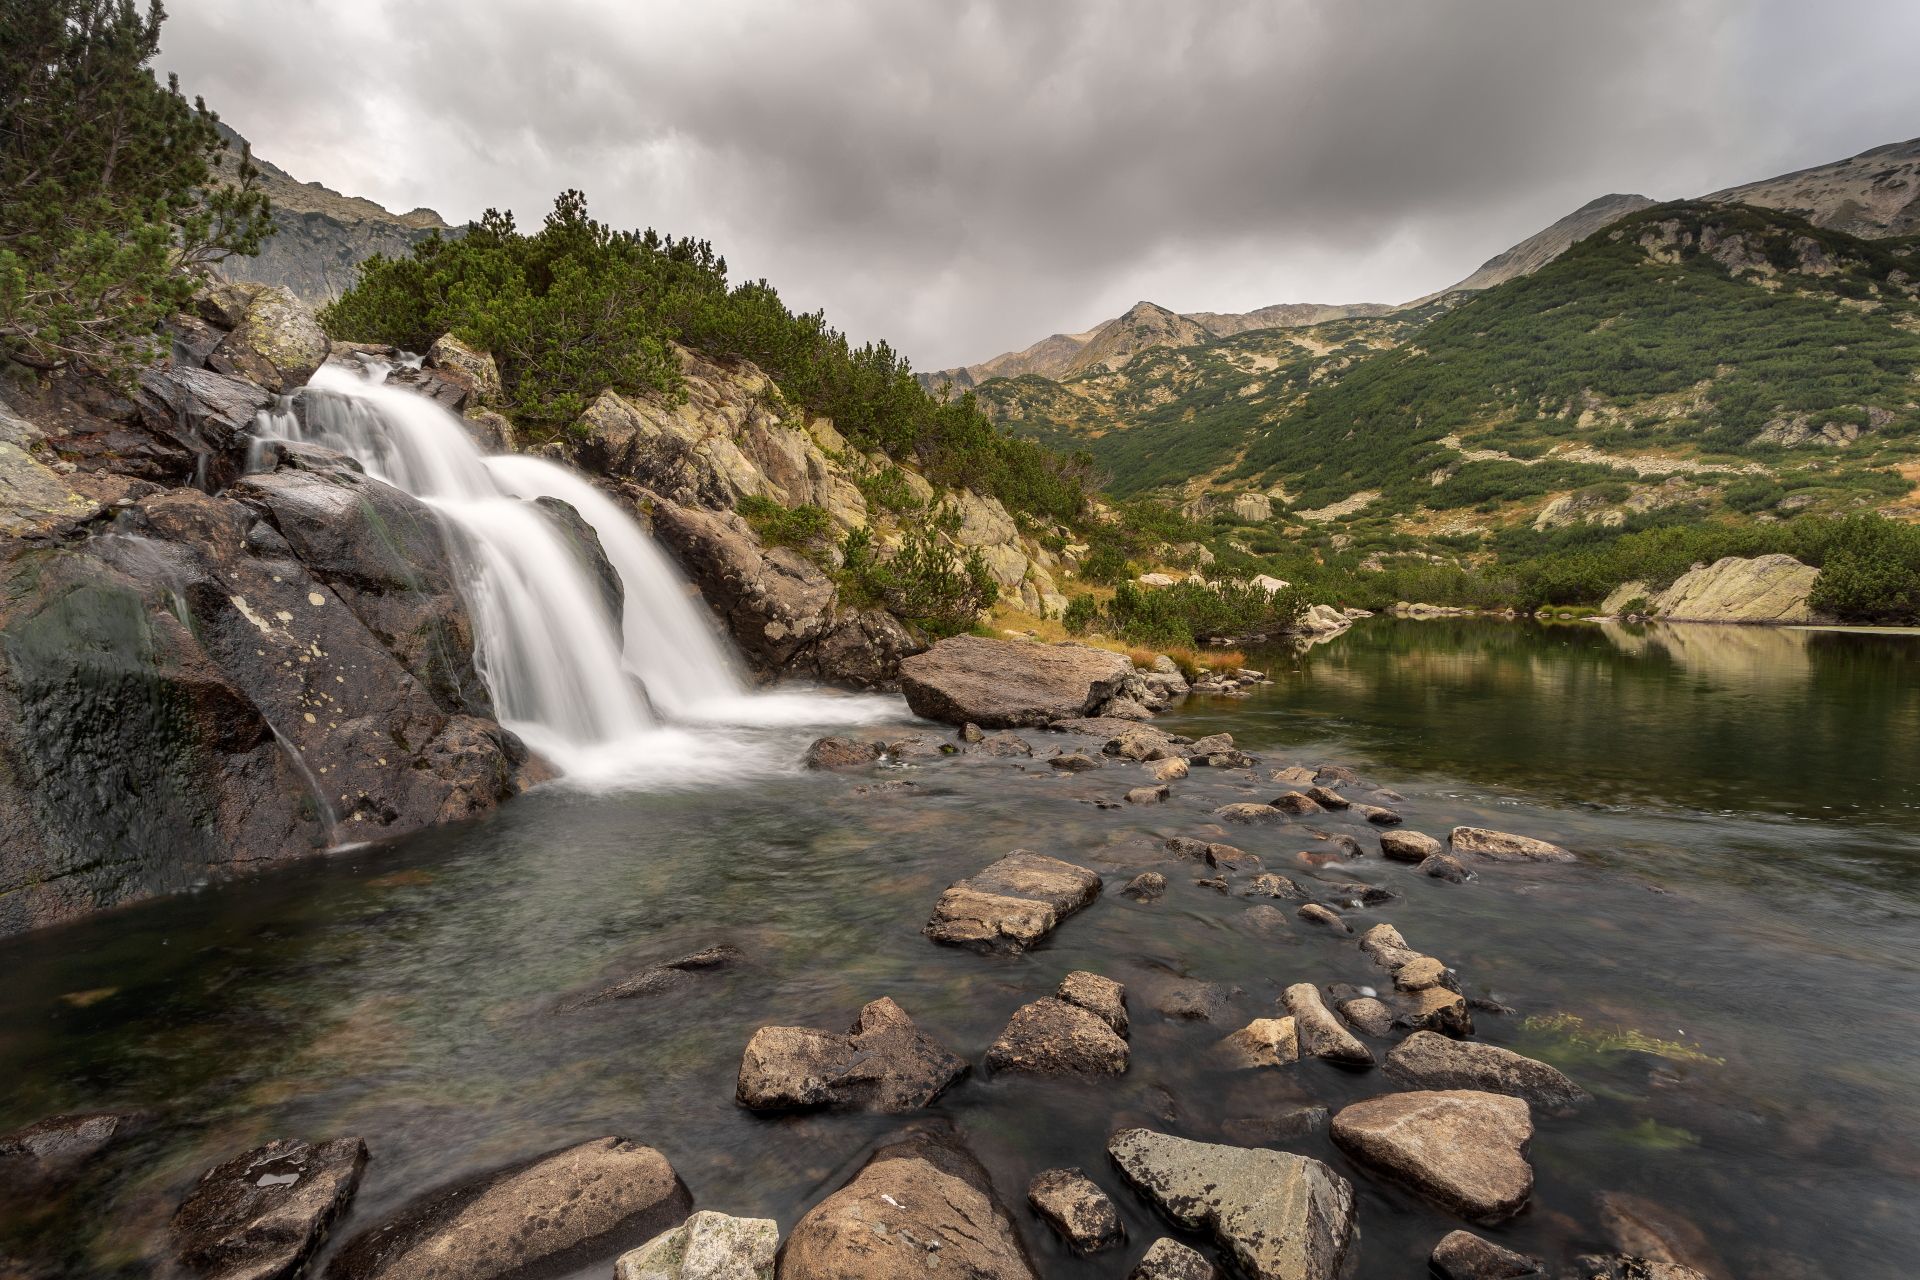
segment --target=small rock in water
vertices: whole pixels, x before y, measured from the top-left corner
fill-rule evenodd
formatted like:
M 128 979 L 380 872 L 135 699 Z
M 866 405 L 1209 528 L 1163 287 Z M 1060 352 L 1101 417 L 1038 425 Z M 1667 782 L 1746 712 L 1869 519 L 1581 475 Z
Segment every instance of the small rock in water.
M 774 1219 L 737 1217 L 706 1210 L 695 1212 L 684 1222 L 616 1260 L 613 1280 L 772 1280 L 779 1238 L 778 1224 Z
M 1286 815 L 1269 805 L 1241 802 L 1227 804 L 1214 810 L 1214 816 L 1222 821 L 1253 825 L 1280 823 L 1285 821 Z
M 1185 1021 L 1214 1021 L 1224 1014 L 1241 989 L 1222 984 L 1180 977 L 1170 977 L 1154 985 L 1150 991 L 1150 1002 L 1156 1011 L 1171 1019 Z
M 1341 1014 L 1352 1026 L 1364 1034 L 1376 1037 L 1384 1037 L 1392 1032 L 1394 1015 L 1387 1005 L 1376 998 L 1363 996 L 1342 1001 L 1338 1007 Z
M 1126 1237 L 1115 1206 L 1106 1193 L 1079 1168 L 1060 1168 L 1045 1171 L 1035 1177 L 1028 1187 L 1029 1202 L 1076 1254 L 1089 1255 L 1122 1243 Z
M 1170 797 L 1170 787 L 1164 785 L 1136 787 L 1126 792 L 1125 799 L 1127 803 L 1138 805 L 1150 805 L 1164 803 Z
M 974 753 L 997 758 L 1027 758 L 1033 755 L 1032 746 L 1025 739 L 1010 731 L 1003 731 L 980 738 L 974 747 Z
M 1269 777 L 1272 782 L 1297 786 L 1313 784 L 1314 772 L 1301 766 L 1291 766 L 1273 772 Z
M 1125 1036 L 1130 1032 L 1124 985 L 1105 976 L 1085 971 L 1072 971 L 1064 977 L 1056 991 L 1056 997 L 1094 1013 L 1109 1025 L 1118 1035 Z
M 1544 1268 L 1537 1260 L 1504 1248 L 1464 1230 L 1454 1230 L 1437 1244 L 1429 1258 L 1429 1268 L 1439 1280 L 1524 1280 L 1545 1275 Z
M 34 1183 L 57 1180 L 79 1168 L 85 1161 L 138 1127 L 146 1117 L 139 1113 L 97 1112 L 53 1115 L 0 1137 L 0 1183 Z
M 1297 791 L 1289 791 L 1278 796 L 1269 802 L 1272 807 L 1284 813 L 1298 816 L 1321 812 L 1321 806 L 1306 795 Z
M 1623 1255 L 1644 1259 L 1650 1262 L 1690 1267 L 1707 1275 L 1723 1274 L 1728 1270 L 1698 1226 L 1665 1204 L 1625 1192 L 1605 1191 L 1594 1197 L 1600 1226 L 1609 1244 Z
M 1273 898 L 1287 900 L 1300 900 L 1307 897 L 1306 890 L 1299 884 L 1283 874 L 1272 872 L 1262 872 L 1251 880 L 1242 891 L 1242 896 Z
M 1351 803 L 1347 798 L 1328 787 L 1317 785 L 1308 788 L 1306 794 L 1308 798 L 1327 810 L 1343 810 L 1349 808 Z
M 1049 757 L 1048 763 L 1054 769 L 1069 772 L 1089 771 L 1103 767 L 1100 758 L 1081 752 L 1073 752 Z
M 1227 1066 L 1238 1069 L 1287 1066 L 1297 1062 L 1300 1054 L 1295 1020 L 1291 1017 L 1257 1019 L 1218 1042 L 1215 1047 L 1216 1055 Z
M 1358 1160 L 1414 1188 L 1448 1210 L 1477 1223 L 1495 1224 L 1513 1216 L 1528 1202 L 1533 1186 L 1533 1172 L 1525 1157 L 1534 1130 L 1526 1101 L 1478 1091 L 1446 1090 L 1388 1094 L 1354 1103 L 1334 1115 L 1331 1133 L 1336 1144 Z
M 1222 843 L 1213 842 L 1206 845 L 1204 859 L 1209 866 L 1226 871 L 1258 871 L 1262 864 L 1258 856 L 1233 846 Z
M 1386 826 L 1397 825 L 1403 821 L 1401 815 L 1390 809 L 1356 802 L 1351 805 L 1350 811 L 1375 825 Z
M 988 1050 L 984 1059 L 991 1070 L 1057 1076 L 1088 1076 L 1117 1075 L 1127 1071 L 1131 1053 L 1125 1039 L 1100 1016 L 1058 997 L 1046 997 L 1018 1008 Z
M 978 725 L 968 722 L 963 725 L 957 733 L 958 738 L 962 741 L 968 743 L 979 743 L 984 739 L 985 733 Z
M 1567 1280 L 1711 1280 L 1705 1274 L 1683 1265 L 1624 1255 L 1584 1255 L 1575 1259 L 1570 1270 L 1563 1273 Z
M 1170 782 L 1187 778 L 1191 772 L 1187 759 L 1179 757 L 1170 757 L 1154 763 L 1150 771 L 1153 777 L 1160 782 Z
M 1433 987 L 1414 992 L 1401 1002 L 1395 1019 L 1396 1025 L 1415 1030 L 1430 1030 L 1461 1038 L 1473 1035 L 1472 1017 L 1464 997 L 1458 992 L 1442 987 Z
M 565 1003 L 561 1009 L 569 1011 L 610 1001 L 662 994 L 692 981 L 696 973 L 720 970 L 732 967 L 745 957 L 739 949 L 728 944 L 720 944 L 652 967 L 637 975 L 622 980 L 585 997 Z
M 1474 873 L 1466 868 L 1459 860 L 1445 853 L 1438 853 L 1421 862 L 1416 869 L 1428 876 L 1452 883 L 1465 883 L 1475 878 Z
M 1190 748 L 1194 756 L 1203 756 L 1234 750 L 1234 741 L 1231 733 L 1220 733 L 1202 737 L 1193 741 Z
M 1400 897 L 1396 890 L 1359 881 L 1322 881 L 1322 888 L 1326 896 L 1339 900 L 1342 906 L 1378 906 Z
M 1146 871 L 1135 876 L 1122 890 L 1123 894 L 1143 902 L 1154 901 L 1164 895 L 1167 885 L 1165 875 L 1156 871 Z
M 1290 933 L 1286 915 L 1278 909 L 1268 905 L 1260 904 L 1249 908 L 1244 914 L 1243 919 L 1258 932 L 1269 935 L 1286 935 Z
M 1471 854 L 1493 861 L 1520 862 L 1577 862 L 1576 855 L 1561 846 L 1540 839 L 1469 826 L 1458 826 L 1452 829 L 1449 842 L 1453 851 Z
M 170 1229 L 178 1260 L 195 1274 L 223 1280 L 299 1274 L 357 1190 L 369 1154 L 357 1136 L 316 1144 L 295 1140 L 276 1140 L 217 1166 L 204 1173 L 173 1216 Z
M 1309 1055 L 1350 1066 L 1373 1066 L 1373 1053 L 1326 1008 L 1316 987 L 1307 983 L 1296 983 L 1283 992 L 1283 1002 L 1295 1021 L 1302 1051 Z
M 847 1033 L 841 1034 L 800 1027 L 762 1027 L 754 1033 L 743 1054 L 736 1089 L 736 1102 L 752 1110 L 792 1110 L 824 1107 L 849 1108 L 888 1113 L 908 1111 L 928 1105 L 968 1070 L 968 1064 L 917 1028 L 904 1009 L 888 997 L 867 1004 Z
M 1097 872 L 1026 850 L 1016 850 L 969 878 L 955 883 L 944 892 L 923 932 L 936 942 L 985 951 L 1022 951 L 1040 941 L 1066 918 L 1094 902 L 1103 883 Z
M 1432 856 L 1440 855 L 1444 852 L 1440 841 L 1426 834 L 1409 830 L 1389 830 L 1381 832 L 1379 839 L 1382 855 L 1388 859 L 1411 863 L 1419 863 Z
M 807 767 L 815 769 L 837 769 L 856 768 L 872 764 L 879 760 L 884 750 L 883 744 L 875 742 L 861 742 L 847 738 L 827 736 L 817 739 L 809 746 L 804 757 Z
M 1202 1254 L 1169 1238 L 1162 1237 L 1152 1243 L 1129 1276 L 1128 1280 L 1218 1280 L 1218 1272 Z
M 1320 765 L 1313 775 L 1314 781 L 1323 784 L 1355 784 L 1361 781 L 1359 775 L 1351 768 L 1339 765 Z
M 1223 1125 L 1223 1132 L 1248 1145 L 1274 1145 L 1325 1131 L 1331 1121 L 1328 1109 L 1322 1106 L 1300 1106 L 1280 1110 L 1271 1114 L 1253 1117 L 1238 1117 L 1227 1120 Z
M 1356 858 L 1364 856 L 1364 850 L 1355 838 L 1344 833 L 1326 833 L 1314 832 L 1315 838 L 1324 840 L 1343 856 Z
M 1344 934 L 1351 934 L 1352 928 L 1336 911 L 1317 903 L 1305 903 L 1295 913 L 1302 919 Z

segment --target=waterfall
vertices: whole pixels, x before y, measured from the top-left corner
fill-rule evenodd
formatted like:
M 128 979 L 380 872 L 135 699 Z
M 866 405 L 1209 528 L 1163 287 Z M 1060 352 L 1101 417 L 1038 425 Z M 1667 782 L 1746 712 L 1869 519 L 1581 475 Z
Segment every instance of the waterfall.
M 493 696 L 498 719 L 569 776 L 658 778 L 660 774 L 738 762 L 738 744 L 692 743 L 684 726 L 853 723 L 898 711 L 882 699 L 748 693 L 725 643 L 708 622 L 690 586 L 630 515 L 579 475 L 552 463 L 524 456 L 484 456 L 456 416 L 424 396 L 384 383 L 385 367 L 374 363 L 365 376 L 337 365 L 325 365 L 299 393 L 299 413 L 288 403 L 262 416 L 257 435 L 317 444 L 355 458 L 368 473 L 422 500 L 443 519 L 459 568 L 475 634 L 475 664 Z M 611 617 L 604 595 L 557 525 L 531 498 L 565 500 L 594 529 L 625 590 L 622 618 Z

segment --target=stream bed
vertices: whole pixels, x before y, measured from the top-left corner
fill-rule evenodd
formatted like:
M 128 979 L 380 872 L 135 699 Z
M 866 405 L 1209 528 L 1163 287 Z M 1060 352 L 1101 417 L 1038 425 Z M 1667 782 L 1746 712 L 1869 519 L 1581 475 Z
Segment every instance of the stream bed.
M 742 1048 L 759 1025 L 846 1028 L 864 1003 L 888 995 L 976 1070 L 934 1104 L 990 1171 L 1042 1275 L 1122 1277 L 1166 1225 L 1123 1185 L 1103 1153 L 1110 1132 L 1136 1123 L 1202 1140 L 1283 1146 L 1327 1161 L 1357 1187 L 1360 1278 L 1420 1276 L 1434 1242 L 1462 1222 L 1356 1165 L 1319 1130 L 1276 1138 L 1277 1117 L 1378 1094 L 1389 1082 L 1308 1059 L 1287 1070 L 1225 1071 L 1207 1050 L 1299 982 L 1379 982 L 1353 942 L 1296 919 L 1278 936 L 1249 926 L 1248 901 L 1194 883 L 1208 872 L 1164 850 L 1171 835 L 1226 840 L 1298 879 L 1368 880 L 1401 896 L 1351 915 L 1356 932 L 1383 920 L 1458 971 L 1463 991 L 1513 1008 L 1476 1015 L 1478 1038 L 1555 1063 L 1596 1097 L 1574 1116 L 1536 1115 L 1532 1206 L 1487 1237 L 1553 1261 L 1609 1248 L 1599 1198 L 1609 1194 L 1668 1214 L 1693 1263 L 1717 1277 L 1900 1277 L 1920 1251 L 1920 638 L 1778 629 L 1564 626 L 1376 618 L 1310 651 L 1250 655 L 1273 679 L 1242 699 L 1195 698 L 1154 724 L 1177 734 L 1231 733 L 1259 769 L 1195 769 L 1159 807 L 1102 807 L 1147 780 L 1138 764 L 1063 775 L 1037 757 L 1086 741 L 1026 730 L 1035 760 L 964 756 L 848 773 L 803 772 L 804 724 L 707 740 L 708 776 L 670 789 L 543 787 L 482 822 L 303 864 L 0 942 L 0 1132 L 59 1111 L 139 1109 L 152 1119 L 61 1193 L 0 1203 L 0 1277 L 148 1275 L 174 1205 L 204 1168 L 274 1137 L 364 1137 L 373 1162 L 328 1251 L 430 1186 L 608 1133 L 663 1150 L 703 1208 L 778 1219 L 783 1234 L 907 1119 L 853 1114 L 756 1117 L 732 1099 Z M 1373 828 L 1333 813 L 1259 828 L 1215 826 L 1214 807 L 1278 794 L 1273 769 L 1332 762 L 1397 793 L 1407 828 L 1441 836 L 1462 822 L 1554 840 L 1583 855 L 1578 866 L 1481 865 L 1473 883 L 1451 885 L 1379 857 Z M 987 956 L 932 945 L 920 932 L 943 887 L 1019 847 L 1095 868 L 1106 893 L 1027 955 Z M 1124 982 L 1132 1012 L 1132 1069 L 1114 1080 L 1069 1082 L 987 1074 L 978 1063 L 1008 1016 L 1079 968 Z M 1059 1164 L 1083 1166 L 1120 1205 L 1129 1245 L 1087 1260 L 1070 1256 L 1024 1201 L 1031 1175 Z M 746 958 L 657 997 L 562 1010 L 566 1001 L 655 964 L 723 942 Z M 1211 1022 L 1158 1013 L 1195 979 L 1227 988 L 1228 1010 Z M 1355 834 L 1368 856 L 1319 867 L 1299 860 L 1315 829 Z M 900 706 L 898 720 L 852 733 L 953 740 Z M 1137 903 L 1117 890 L 1148 868 L 1168 876 L 1165 898 Z

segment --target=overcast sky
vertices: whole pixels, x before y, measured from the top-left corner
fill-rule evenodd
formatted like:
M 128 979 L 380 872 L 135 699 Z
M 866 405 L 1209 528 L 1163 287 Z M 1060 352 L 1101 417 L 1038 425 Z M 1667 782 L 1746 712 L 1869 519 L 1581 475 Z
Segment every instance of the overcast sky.
M 283 169 L 400 210 L 427 204 L 456 224 L 498 205 L 535 226 L 561 188 L 580 186 L 600 219 L 712 239 L 739 278 L 768 277 L 796 309 L 819 308 L 856 338 L 888 337 L 923 369 L 972 361 L 1111 317 L 1143 297 L 1180 310 L 1243 310 L 1274 302 L 1404 301 L 1454 282 L 1492 255 L 1597 195 L 1617 191 L 1677 199 L 1920 135 L 1920 5 L 1908 0 L 1162 0 L 462 0 L 170 0 L 162 63 Z

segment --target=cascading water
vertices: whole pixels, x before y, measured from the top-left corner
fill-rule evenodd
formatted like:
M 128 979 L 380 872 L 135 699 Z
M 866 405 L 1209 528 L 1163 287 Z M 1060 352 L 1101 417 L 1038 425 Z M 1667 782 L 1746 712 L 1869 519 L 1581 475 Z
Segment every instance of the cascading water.
M 300 413 L 288 405 L 265 416 L 258 434 L 320 445 L 351 456 L 370 474 L 419 498 L 444 518 L 465 577 L 462 585 L 474 624 L 476 665 L 491 691 L 500 720 L 569 776 L 658 781 L 676 765 L 696 774 L 720 759 L 739 764 L 739 744 L 704 741 L 660 724 L 761 725 L 858 722 L 899 712 L 887 700 L 747 693 L 723 642 L 702 618 L 686 583 L 632 518 L 584 479 L 555 464 L 522 456 L 484 456 L 456 417 L 429 399 L 384 383 L 384 367 L 375 364 L 363 375 L 335 365 L 324 366 L 300 394 Z M 565 500 L 595 531 L 625 590 L 623 617 L 615 621 L 600 589 L 554 522 L 530 498 Z

